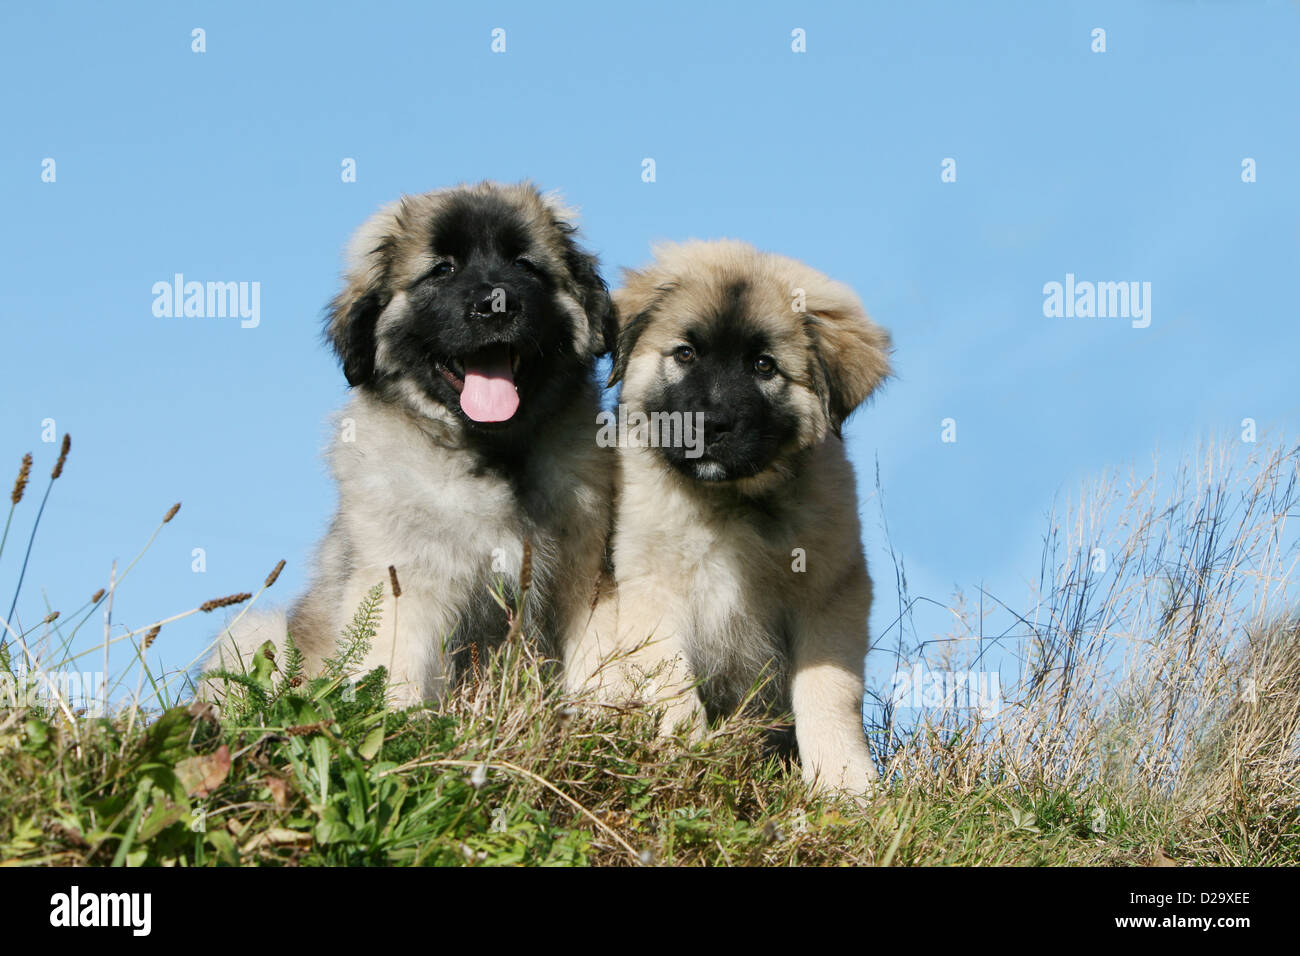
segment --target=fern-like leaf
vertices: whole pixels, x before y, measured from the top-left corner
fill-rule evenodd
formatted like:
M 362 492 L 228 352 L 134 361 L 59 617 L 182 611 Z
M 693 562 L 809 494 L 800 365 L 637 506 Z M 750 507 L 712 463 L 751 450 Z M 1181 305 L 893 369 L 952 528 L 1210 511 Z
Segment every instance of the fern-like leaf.
M 345 630 L 338 643 L 335 657 L 325 659 L 325 677 L 329 679 L 341 679 L 361 665 L 370 651 L 373 639 L 381 622 L 384 587 L 382 581 L 371 588 L 357 609 L 351 622 Z
M 233 711 L 233 719 L 236 724 L 245 723 L 266 711 L 269 701 L 266 689 L 251 673 L 233 671 L 225 669 L 218 669 L 202 673 L 200 680 L 205 682 L 219 680 L 225 682 L 225 708 Z M 243 693 L 239 694 L 232 693 L 231 684 L 239 687 Z
M 269 701 L 270 707 L 305 683 L 305 657 L 295 643 L 291 634 L 286 633 L 283 655 L 283 662 L 280 668 L 281 677 Z

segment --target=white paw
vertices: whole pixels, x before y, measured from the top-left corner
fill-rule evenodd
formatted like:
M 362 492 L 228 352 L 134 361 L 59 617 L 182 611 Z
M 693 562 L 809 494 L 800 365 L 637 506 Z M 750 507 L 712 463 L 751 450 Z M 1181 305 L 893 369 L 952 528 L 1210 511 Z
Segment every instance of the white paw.
M 845 761 L 816 763 L 805 763 L 803 767 L 803 779 L 817 793 L 841 793 L 858 798 L 869 799 L 879 790 L 878 775 L 869 757 L 858 756 Z

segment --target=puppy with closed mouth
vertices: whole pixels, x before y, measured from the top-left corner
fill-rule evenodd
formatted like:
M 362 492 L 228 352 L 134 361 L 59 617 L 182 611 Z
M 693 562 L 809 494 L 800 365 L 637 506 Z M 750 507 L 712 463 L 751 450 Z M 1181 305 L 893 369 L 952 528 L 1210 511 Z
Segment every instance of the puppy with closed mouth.
M 611 518 L 612 457 L 592 441 L 590 424 L 599 409 L 594 359 L 604 352 L 613 308 L 595 258 L 576 243 L 572 211 L 532 186 L 483 183 L 405 197 L 379 211 L 357 232 L 348 249 L 344 288 L 329 307 L 325 335 L 340 360 L 353 395 L 337 417 L 328 457 L 338 489 L 338 511 L 318 551 L 314 581 L 288 614 L 253 614 L 225 635 L 208 667 L 247 665 L 253 651 L 267 638 L 280 646 L 287 630 L 313 669 L 333 654 L 348 622 L 372 586 L 386 583 L 381 623 L 360 673 L 381 665 L 390 669 L 390 695 L 398 706 L 437 698 L 448 688 L 470 643 L 487 649 L 505 637 L 511 624 L 492 592 L 502 590 L 512 607 L 519 588 L 526 542 L 531 554 L 530 585 L 523 597 L 522 632 L 539 640 L 541 654 L 557 657 L 568 634 L 584 624 L 601 566 Z M 388 585 L 390 565 L 398 572 L 400 599 Z
M 663 729 L 729 714 L 748 699 L 770 712 L 791 714 L 804 777 L 818 787 L 864 793 L 876 776 L 862 725 L 863 673 L 872 590 L 861 545 L 855 479 L 840 436 L 841 424 L 889 374 L 889 336 L 869 319 L 853 290 L 800 263 L 732 240 L 660 246 L 650 266 L 629 272 L 614 297 L 620 322 L 610 383 L 622 382 L 620 401 L 642 428 L 619 447 L 620 474 L 612 552 L 617 586 L 600 601 L 588 629 L 566 652 L 566 679 L 571 689 L 609 699 L 648 696 L 666 706 Z

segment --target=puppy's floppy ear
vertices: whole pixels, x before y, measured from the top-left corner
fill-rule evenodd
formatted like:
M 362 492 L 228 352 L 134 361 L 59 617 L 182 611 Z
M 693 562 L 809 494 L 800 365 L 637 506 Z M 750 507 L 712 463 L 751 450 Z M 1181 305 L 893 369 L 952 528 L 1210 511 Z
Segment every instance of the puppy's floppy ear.
M 869 318 L 857 297 L 848 287 L 835 283 L 831 287 L 809 292 L 804 325 L 817 366 L 821 373 L 818 388 L 833 431 L 838 435 L 843 422 L 891 373 L 889 354 L 891 346 L 889 333 Z
M 393 228 L 404 207 L 404 200 L 381 211 L 360 228 L 349 243 L 344 288 L 327 307 L 325 335 L 341 361 L 348 384 L 355 387 L 373 382 L 375 370 L 377 320 L 392 298 L 387 286 L 394 241 Z
M 557 223 L 564 236 L 564 259 L 567 270 L 574 281 L 577 298 L 587 315 L 589 324 L 589 353 L 595 356 L 603 355 L 613 349 L 616 326 L 615 309 L 607 285 L 598 272 L 598 261 L 595 256 L 582 250 L 573 239 L 574 227 L 566 223 Z
M 523 188 L 531 191 L 549 216 L 551 225 L 559 236 L 561 256 L 572 282 L 572 292 L 588 317 L 588 353 L 594 356 L 602 355 L 612 350 L 615 325 L 614 310 L 608 288 L 600 274 L 597 258 L 582 248 L 577 241 L 577 212 L 565 202 L 558 191 L 541 192 L 530 183 L 523 183 Z
M 368 385 L 374 379 L 376 346 L 375 331 L 378 318 L 387 304 L 387 295 L 376 288 L 359 288 L 351 284 L 334 299 L 329 307 L 327 336 L 340 360 L 349 386 Z
M 607 386 L 612 386 L 621 381 L 626 372 L 633 351 L 640 336 L 648 325 L 661 301 L 677 286 L 658 271 L 651 267 L 643 270 L 623 269 L 624 285 L 613 293 L 615 312 L 615 327 L 610 337 L 613 363 Z

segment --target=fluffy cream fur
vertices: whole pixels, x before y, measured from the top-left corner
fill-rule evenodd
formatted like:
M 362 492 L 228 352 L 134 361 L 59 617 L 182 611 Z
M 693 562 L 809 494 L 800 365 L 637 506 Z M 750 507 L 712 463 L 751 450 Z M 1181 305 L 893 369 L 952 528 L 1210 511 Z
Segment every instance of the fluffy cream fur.
M 345 288 L 334 304 L 327 334 L 337 343 L 350 341 L 357 303 L 372 297 L 385 302 L 375 324 L 374 367 L 391 375 L 386 391 L 358 388 L 336 418 L 327 457 L 338 488 L 338 512 L 317 553 L 314 582 L 290 612 L 252 613 L 223 635 L 206 668 L 246 668 L 255 649 L 268 639 L 281 647 L 288 630 L 313 671 L 337 651 L 337 642 L 369 588 L 384 584 L 381 626 L 360 673 L 381 665 L 390 669 L 391 693 L 397 706 L 439 697 L 452 677 L 447 640 L 457 628 L 486 622 L 504 636 L 506 617 L 489 596 L 492 589 L 519 590 L 525 538 L 531 547 L 531 587 L 524 602 L 524 633 L 546 633 L 552 645 L 541 650 L 551 655 L 586 623 L 598 579 L 611 521 L 613 453 L 593 442 L 598 395 L 594 381 L 583 382 L 563 411 L 545 421 L 528 437 L 527 455 L 507 474 L 485 465 L 470 448 L 459 416 L 401 376 L 400 359 L 386 350 L 385 330 L 397 323 L 437 319 L 411 315 L 406 289 L 413 278 L 428 269 L 431 226 L 449 195 L 484 195 L 511 203 L 533 238 L 533 255 L 553 279 L 555 309 L 579 355 L 592 362 L 603 346 L 598 320 L 609 299 L 591 258 L 571 244 L 570 209 L 527 185 L 482 184 L 409 197 L 385 207 L 358 230 L 348 247 Z M 389 566 L 396 568 L 402 593 L 395 598 L 389 584 Z
M 570 688 L 608 698 L 649 697 L 666 705 L 665 730 L 683 722 L 699 730 L 707 706 L 736 701 L 767 679 L 757 698 L 773 710 L 792 713 L 804 775 L 814 785 L 861 793 L 876 777 L 862 727 L 863 668 L 872 591 L 860 540 L 854 475 L 838 433 L 841 422 L 889 373 L 889 336 L 869 319 L 852 290 L 793 260 L 764 254 L 740 242 L 719 242 L 660 247 L 655 263 L 630 274 L 616 295 L 621 327 L 615 371 L 624 381 L 621 399 L 632 410 L 644 410 L 647 395 L 674 372 L 669 356 L 691 327 L 716 320 L 726 295 L 744 281 L 751 320 L 765 324 L 784 375 L 770 386 L 769 400 L 797 410 L 800 432 L 763 473 L 734 483 L 700 483 L 669 467 L 655 448 L 621 448 L 613 556 L 618 586 L 602 599 L 583 637 L 567 648 L 566 673 Z

